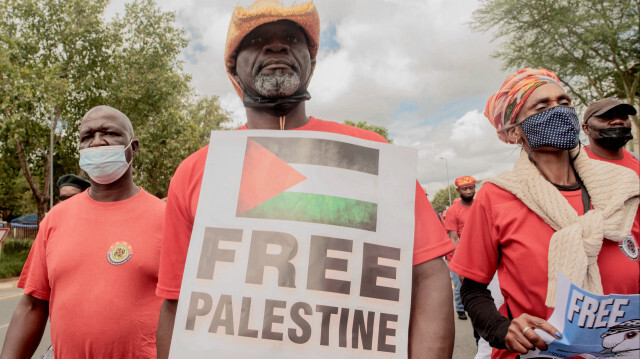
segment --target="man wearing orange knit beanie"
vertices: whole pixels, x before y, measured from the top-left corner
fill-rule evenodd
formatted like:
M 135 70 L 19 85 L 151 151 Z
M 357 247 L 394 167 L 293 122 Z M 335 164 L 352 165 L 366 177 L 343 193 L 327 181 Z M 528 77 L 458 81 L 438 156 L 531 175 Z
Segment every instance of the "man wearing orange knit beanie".
M 236 7 L 231 19 L 225 49 L 225 63 L 227 73 L 246 110 L 248 123 L 240 129 L 302 130 L 337 133 L 373 141 L 386 142 L 380 135 L 369 131 L 307 116 L 304 103 L 311 98 L 307 88 L 314 69 L 319 46 L 320 28 L 318 12 L 312 2 L 286 8 L 276 0 L 259 0 L 247 8 Z M 453 318 L 451 288 L 448 272 L 442 256 L 453 249 L 453 245 L 445 233 L 422 188 L 416 182 L 415 211 L 415 231 L 413 263 L 413 287 L 410 330 L 409 353 L 412 358 L 451 358 L 453 347 Z M 180 166 L 173 177 L 169 191 L 157 294 L 165 299 L 160 315 L 157 339 L 159 359 L 168 357 L 180 288 L 206 160 L 208 146 L 189 156 Z

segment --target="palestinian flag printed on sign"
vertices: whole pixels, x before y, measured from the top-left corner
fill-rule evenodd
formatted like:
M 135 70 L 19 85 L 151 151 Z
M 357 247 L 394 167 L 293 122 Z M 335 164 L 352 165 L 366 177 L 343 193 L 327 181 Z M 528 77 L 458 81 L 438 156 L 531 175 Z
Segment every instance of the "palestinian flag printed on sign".
M 375 195 L 378 191 L 379 150 L 347 143 L 323 139 L 275 137 L 248 137 L 242 173 L 236 213 L 237 217 L 261 219 L 282 220 L 315 223 L 347 227 L 375 232 L 377 224 L 377 215 L 378 207 Z

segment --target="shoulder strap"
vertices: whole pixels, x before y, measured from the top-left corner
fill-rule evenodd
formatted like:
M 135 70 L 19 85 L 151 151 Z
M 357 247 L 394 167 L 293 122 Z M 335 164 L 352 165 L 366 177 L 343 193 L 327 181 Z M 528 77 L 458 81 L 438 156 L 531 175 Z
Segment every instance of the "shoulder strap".
M 581 193 L 581 197 L 583 205 L 584 214 L 586 214 L 591 208 L 591 201 L 590 196 L 587 189 L 582 180 L 575 169 L 574 170 L 574 171 L 576 178 L 580 185 Z

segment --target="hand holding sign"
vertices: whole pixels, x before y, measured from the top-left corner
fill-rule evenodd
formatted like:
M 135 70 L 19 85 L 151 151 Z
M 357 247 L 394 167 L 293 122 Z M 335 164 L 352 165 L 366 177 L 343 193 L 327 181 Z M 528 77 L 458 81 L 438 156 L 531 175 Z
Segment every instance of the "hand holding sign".
M 547 344 L 534 329 L 539 329 L 543 330 L 559 339 L 562 337 L 559 331 L 548 322 L 543 319 L 526 314 L 523 314 L 513 320 L 509 328 L 506 338 L 506 343 L 507 349 L 511 352 L 516 352 L 521 354 L 525 354 L 530 350 L 536 348 L 542 350 L 547 350 Z
M 607 358 L 611 357 L 635 359 L 640 357 L 640 310 L 640 295 L 597 295 L 586 291 L 573 284 L 563 275 L 559 272 L 556 296 L 556 307 L 547 323 L 559 329 L 563 334 L 561 339 L 549 335 L 541 329 L 535 329 L 536 334 L 546 342 L 546 348 L 538 348 L 528 352 L 523 358 Z M 527 330 L 527 334 L 531 336 L 531 330 Z

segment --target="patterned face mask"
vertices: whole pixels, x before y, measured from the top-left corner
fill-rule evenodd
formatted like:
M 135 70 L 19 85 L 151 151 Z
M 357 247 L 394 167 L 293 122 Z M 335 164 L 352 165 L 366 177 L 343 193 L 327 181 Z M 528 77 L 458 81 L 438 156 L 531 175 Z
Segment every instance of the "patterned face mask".
M 529 143 L 532 150 L 541 147 L 548 146 L 560 149 L 564 149 L 568 150 L 576 147 L 579 142 L 579 120 L 574 108 L 563 106 L 557 106 L 545 111 L 532 115 L 519 124 L 521 127 Z

